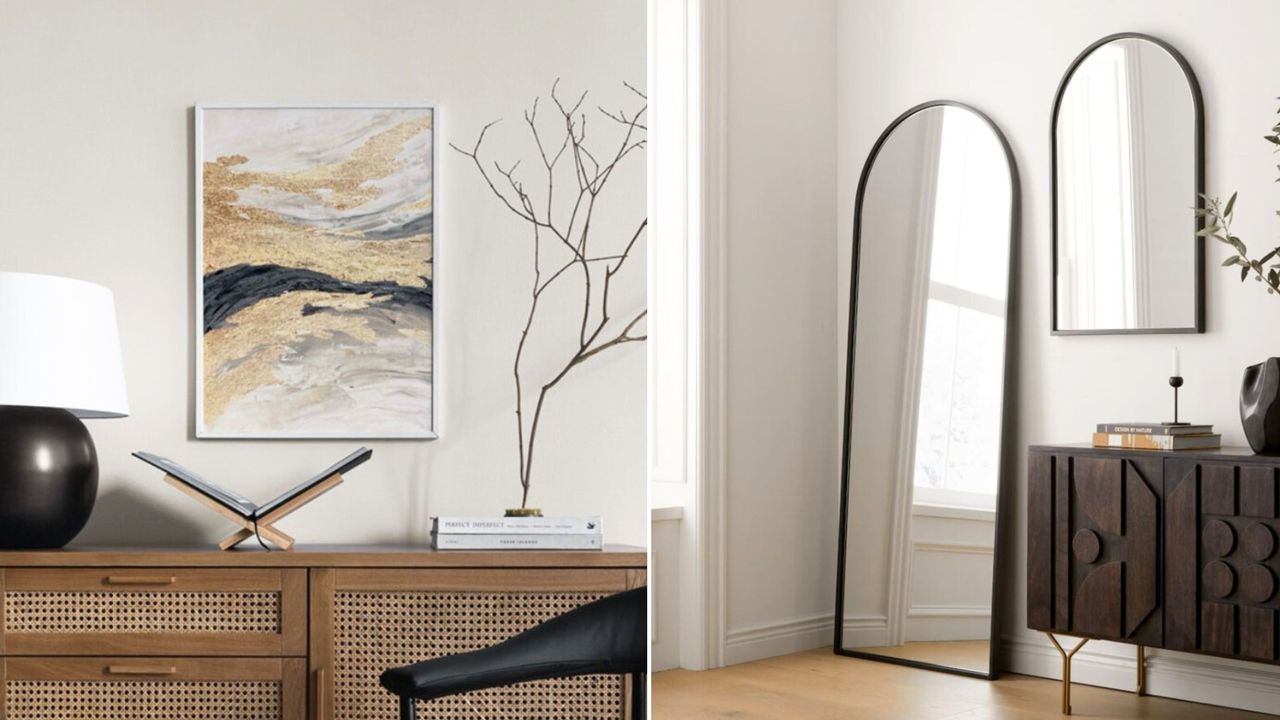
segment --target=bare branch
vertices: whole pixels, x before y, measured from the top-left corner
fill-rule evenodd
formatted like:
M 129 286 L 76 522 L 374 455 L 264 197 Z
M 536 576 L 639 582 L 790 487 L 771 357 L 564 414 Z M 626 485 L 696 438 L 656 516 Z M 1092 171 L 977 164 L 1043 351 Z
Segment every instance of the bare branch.
M 647 339 L 647 335 L 633 336 L 629 334 L 636 324 L 647 316 L 647 309 L 642 311 L 624 328 L 622 332 L 611 340 L 580 354 L 576 363 L 580 363 L 610 348 L 627 343 L 643 341 Z
M 620 273 L 647 227 L 647 219 L 640 222 L 620 251 L 592 252 L 592 236 L 600 234 L 593 222 L 598 200 L 619 165 L 637 150 L 645 147 L 643 118 L 647 108 L 647 97 L 632 84 L 623 85 L 645 103 L 636 111 L 597 109 L 624 130 L 616 146 L 604 156 L 587 147 L 588 116 L 582 110 L 588 94 L 583 91 L 570 106 L 559 97 L 559 78 L 551 86 L 550 98 L 558 114 L 555 133 L 547 133 L 545 123 L 539 123 L 540 98 L 536 98 L 522 115 L 545 173 L 545 198 L 539 190 L 530 191 L 518 174 L 519 160 L 506 166 L 496 161 L 482 160 L 482 146 L 488 131 L 497 121 L 484 125 L 470 151 L 451 144 L 454 150 L 469 158 L 495 197 L 532 229 L 534 264 L 527 312 L 516 349 L 512 372 L 515 394 L 522 507 L 527 507 L 531 486 L 536 440 L 548 396 L 574 369 L 607 349 L 646 340 L 646 334 L 632 334 L 648 312 L 641 309 L 621 331 L 603 340 L 612 320 L 610 303 L 613 280 Z M 531 416 L 525 398 L 528 380 L 524 366 L 525 352 L 541 309 L 542 293 L 569 277 L 582 277 L 581 314 L 577 319 L 579 337 L 575 347 L 556 372 L 540 385 Z M 578 193 L 556 202 L 556 180 L 569 170 L 559 165 L 566 156 L 570 159 Z M 543 245 L 544 233 L 567 251 L 567 258 L 551 259 Z M 544 274 L 543 262 L 556 264 Z

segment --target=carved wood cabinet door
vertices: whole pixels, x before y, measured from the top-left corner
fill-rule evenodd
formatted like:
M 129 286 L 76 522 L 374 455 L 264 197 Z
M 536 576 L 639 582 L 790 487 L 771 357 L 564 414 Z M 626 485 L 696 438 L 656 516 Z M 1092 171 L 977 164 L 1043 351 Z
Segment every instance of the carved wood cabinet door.
M 1277 557 L 1277 470 L 1274 466 L 1245 463 L 1214 463 L 1168 458 L 1165 465 L 1167 497 L 1166 593 L 1167 605 L 1165 646 L 1172 649 L 1205 652 L 1273 662 L 1277 660 L 1277 571 L 1280 567 Z
M 1158 646 L 1162 635 L 1160 539 L 1163 487 L 1161 459 L 1034 451 L 1028 459 L 1028 625 L 1033 628 Z

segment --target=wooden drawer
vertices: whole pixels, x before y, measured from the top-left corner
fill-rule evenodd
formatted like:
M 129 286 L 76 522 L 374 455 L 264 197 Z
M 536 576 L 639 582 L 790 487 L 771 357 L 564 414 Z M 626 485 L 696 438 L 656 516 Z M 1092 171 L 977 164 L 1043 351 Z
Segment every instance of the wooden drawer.
M 91 655 L 304 656 L 306 652 L 306 569 L 210 569 L 163 568 L 101 569 L 11 569 L 0 571 L 0 655 Z
M 50 720 L 73 717 L 82 720 L 112 720 L 142 718 L 165 718 L 169 720 L 303 720 L 305 712 L 305 660 L 300 658 L 165 658 L 93 657 L 77 658 L 9 657 L 0 662 L 0 720 Z

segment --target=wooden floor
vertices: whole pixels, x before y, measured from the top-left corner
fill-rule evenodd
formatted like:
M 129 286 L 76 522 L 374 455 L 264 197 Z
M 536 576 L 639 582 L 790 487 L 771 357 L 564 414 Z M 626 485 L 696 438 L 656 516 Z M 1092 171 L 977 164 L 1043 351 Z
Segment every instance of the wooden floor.
M 837 656 L 827 648 L 703 672 L 675 670 L 654 674 L 652 718 L 663 720 L 707 718 L 817 720 L 884 719 L 973 720 L 1060 719 L 1061 686 L 1060 682 L 1009 674 L 993 682 Z M 1141 697 L 1120 691 L 1075 685 L 1072 693 L 1073 717 L 1114 719 L 1149 718 L 1164 720 L 1275 720 L 1274 716 L 1229 710 L 1163 698 Z

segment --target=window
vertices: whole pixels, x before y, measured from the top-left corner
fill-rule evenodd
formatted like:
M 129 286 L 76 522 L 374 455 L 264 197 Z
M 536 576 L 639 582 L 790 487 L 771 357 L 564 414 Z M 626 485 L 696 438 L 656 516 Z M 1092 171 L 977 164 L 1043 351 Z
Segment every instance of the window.
M 992 188 L 1009 181 L 1003 150 L 982 145 L 999 142 L 969 113 L 946 113 L 942 122 L 931 216 L 931 246 L 913 476 L 916 503 L 994 508 L 999 472 L 1004 366 L 1008 250 L 1005 228 L 991 227 L 990 198 L 968 203 L 973 188 Z

